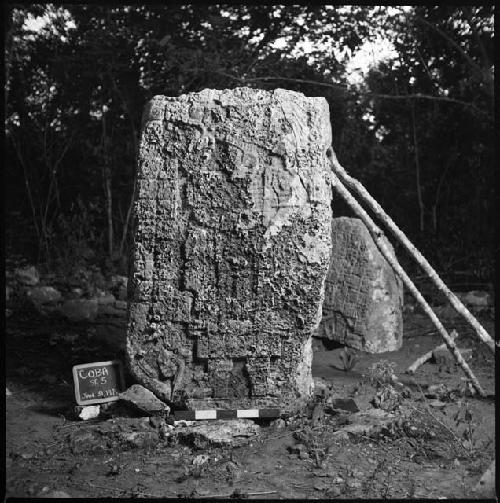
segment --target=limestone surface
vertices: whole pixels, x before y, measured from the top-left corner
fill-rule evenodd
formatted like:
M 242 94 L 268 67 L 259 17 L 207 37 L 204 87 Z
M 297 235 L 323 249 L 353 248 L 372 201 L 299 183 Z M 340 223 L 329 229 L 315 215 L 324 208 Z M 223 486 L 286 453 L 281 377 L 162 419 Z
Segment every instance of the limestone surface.
M 313 384 L 311 374 L 311 338 L 320 321 L 324 286 L 331 250 L 331 198 L 330 177 L 325 153 L 332 140 L 328 106 L 325 98 L 310 98 L 296 92 L 279 89 L 272 92 L 247 88 L 230 90 L 206 90 L 173 98 L 158 95 L 149 102 L 144 113 L 135 205 L 135 228 L 132 267 L 129 277 L 129 303 L 127 341 L 127 357 L 131 374 L 160 399 L 193 408 L 249 408 L 279 406 L 285 410 L 297 409 L 310 396 Z
M 151 416 L 155 416 L 168 415 L 169 411 L 169 407 L 155 396 L 152 392 L 140 385 L 136 384 L 129 388 L 124 392 L 120 393 L 119 398 L 145 414 Z
M 402 282 L 396 275 L 377 247 L 367 228 L 360 219 L 341 217 L 332 220 L 332 251 L 330 267 L 325 286 L 325 299 L 322 311 L 322 320 L 316 336 L 334 341 L 371 353 L 377 353 L 401 349 L 403 338 L 403 327 L 402 314 L 403 292 Z
M 185 443 L 193 444 L 197 449 L 204 449 L 211 446 L 239 446 L 246 443 L 251 439 L 259 435 L 260 431 L 260 427 L 253 421 L 249 419 L 228 419 L 224 420 L 200 421 L 191 426 L 183 427 L 177 427 L 174 432 L 175 437 Z

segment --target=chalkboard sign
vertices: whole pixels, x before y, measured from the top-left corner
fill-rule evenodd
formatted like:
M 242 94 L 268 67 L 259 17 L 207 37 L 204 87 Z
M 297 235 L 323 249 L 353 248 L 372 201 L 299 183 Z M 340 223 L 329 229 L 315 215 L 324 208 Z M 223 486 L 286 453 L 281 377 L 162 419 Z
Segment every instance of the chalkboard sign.
M 76 402 L 80 405 L 86 405 L 104 403 L 118 400 L 118 396 L 124 389 L 124 384 L 123 369 L 121 361 L 116 360 L 111 361 L 97 362 L 85 364 L 77 365 L 73 367 L 73 374 L 75 389 L 75 394 Z

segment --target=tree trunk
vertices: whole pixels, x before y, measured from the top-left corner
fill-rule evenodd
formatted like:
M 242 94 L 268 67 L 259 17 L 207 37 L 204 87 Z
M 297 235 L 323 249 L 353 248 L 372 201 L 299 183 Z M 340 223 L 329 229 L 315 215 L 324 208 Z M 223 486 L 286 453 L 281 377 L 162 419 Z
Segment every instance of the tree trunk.
M 112 207 L 112 187 L 111 172 L 110 167 L 106 165 L 103 169 L 104 183 L 105 187 L 106 205 L 107 224 L 108 230 L 108 238 L 107 245 L 109 258 L 112 259 L 113 249 L 113 230 Z
M 419 209 L 419 224 L 420 232 L 423 233 L 425 229 L 424 212 L 425 209 L 424 206 L 422 194 L 421 179 L 421 171 L 420 167 L 417 136 L 415 120 L 414 104 L 412 102 L 411 108 L 412 114 L 412 123 L 413 135 L 414 151 L 416 174 L 416 186 Z

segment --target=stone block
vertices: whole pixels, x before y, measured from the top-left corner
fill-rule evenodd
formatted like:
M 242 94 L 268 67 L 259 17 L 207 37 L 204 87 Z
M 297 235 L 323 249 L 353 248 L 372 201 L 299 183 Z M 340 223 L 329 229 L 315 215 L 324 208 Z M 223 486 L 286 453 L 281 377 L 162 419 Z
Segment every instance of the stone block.
M 174 98 L 155 96 L 145 108 L 137 176 L 138 186 L 134 207 L 135 219 L 134 244 L 131 254 L 132 268 L 129 276 L 127 358 L 132 376 L 163 400 L 193 408 L 258 408 L 275 406 L 294 411 L 307 401 L 312 391 L 311 363 L 312 359 L 311 338 L 320 321 L 324 282 L 331 253 L 331 200 L 330 173 L 325 152 L 332 141 L 328 105 L 324 98 L 309 98 L 296 92 L 279 89 L 272 92 L 246 88 L 229 90 L 207 90 Z
M 251 420 L 247 419 L 234 419 L 232 420 L 217 420 L 206 422 L 198 422 L 191 426 L 176 428 L 173 433 L 182 443 L 186 443 L 193 446 L 198 449 L 205 449 L 211 447 L 236 447 L 247 443 L 260 434 L 260 427 Z
M 402 283 L 380 252 L 365 225 L 360 219 L 341 217 L 332 220 L 332 250 L 330 266 L 325 285 L 325 298 L 322 310 L 322 320 L 316 335 L 322 338 L 338 342 L 350 347 L 372 353 L 378 353 L 397 350 L 402 347 L 403 328 L 402 313 L 403 291 Z
M 21 284 L 29 286 L 34 286 L 38 284 L 40 280 L 40 277 L 37 269 L 33 266 L 25 266 L 15 270 L 15 277 Z
M 166 416 L 169 412 L 169 407 L 155 396 L 152 392 L 144 388 L 143 386 L 136 384 L 127 389 L 127 390 L 119 395 L 120 400 L 123 400 L 137 409 L 141 412 L 148 416 Z

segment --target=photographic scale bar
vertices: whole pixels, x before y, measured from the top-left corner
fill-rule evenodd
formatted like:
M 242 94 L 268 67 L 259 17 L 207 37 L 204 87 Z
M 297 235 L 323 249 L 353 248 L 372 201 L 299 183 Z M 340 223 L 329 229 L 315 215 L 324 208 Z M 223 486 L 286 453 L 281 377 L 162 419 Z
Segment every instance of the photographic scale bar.
M 196 420 L 225 419 L 248 418 L 280 418 L 280 409 L 268 408 L 270 409 L 241 409 L 227 410 L 221 409 L 185 411 L 174 411 L 174 418 L 176 421 L 181 420 Z

